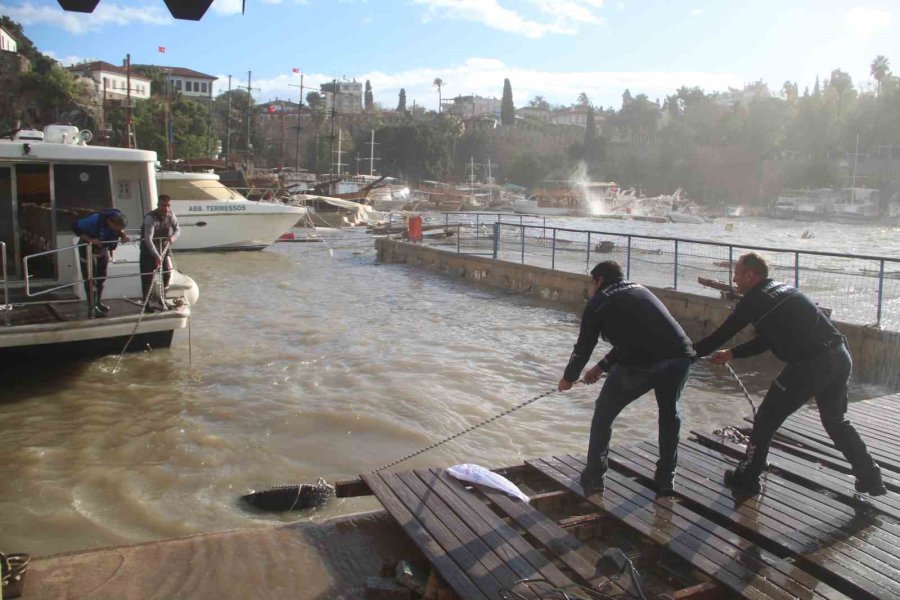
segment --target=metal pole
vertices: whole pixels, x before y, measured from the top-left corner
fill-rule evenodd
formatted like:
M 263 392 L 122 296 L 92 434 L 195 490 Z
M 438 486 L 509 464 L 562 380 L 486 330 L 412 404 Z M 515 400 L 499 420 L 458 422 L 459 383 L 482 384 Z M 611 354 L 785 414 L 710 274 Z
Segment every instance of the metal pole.
M 449 228 L 449 213 L 445 213 L 445 228 Z
M 521 226 L 521 264 L 525 264 L 525 230 L 524 226 Z
M 457 251 L 458 255 L 460 252 L 460 248 L 461 242 L 460 238 L 461 232 L 461 225 L 459 222 L 457 225 Z
M 678 251 L 679 247 L 678 244 L 678 240 L 675 240 L 674 245 L 674 289 L 677 290 L 678 274 Z
M 876 328 L 881 326 L 883 303 L 884 274 L 885 270 L 885 261 L 882 259 L 879 266 L 879 279 L 878 294 L 877 313 Z
M 555 250 L 556 246 L 557 232 L 556 228 L 553 228 L 552 248 L 551 255 L 551 269 L 555 271 Z
M 493 224 L 493 237 L 494 235 L 493 244 L 493 259 L 497 261 L 499 254 L 500 225 L 499 221 Z
M 480 213 L 475 213 L 476 219 L 476 238 L 480 238 Z
M 728 248 L 729 252 L 728 259 L 728 269 L 729 273 L 728 278 L 728 285 L 733 287 L 733 246 L 729 245 Z
M 627 242 L 626 265 L 626 279 L 630 279 L 631 256 L 632 238 L 629 234 L 627 237 Z
M 800 264 L 799 252 L 795 252 L 795 287 L 799 288 L 799 262 Z
M 7 261 L 6 250 L 6 245 L 4 242 L 0 242 L 0 261 L 2 261 L 3 286 L 4 298 L 4 303 L 2 309 L 5 316 L 5 323 L 7 326 L 10 324 L 9 317 L 11 310 L 9 303 L 8 286 Z
M 88 283 L 88 295 L 87 299 L 88 303 L 88 313 L 90 318 L 93 318 L 93 309 L 96 304 L 94 300 L 95 293 L 93 275 L 93 245 L 88 242 L 86 250 L 86 266 L 85 270 Z
M 228 102 L 226 114 L 226 146 L 225 150 L 226 158 L 226 164 L 227 168 L 230 168 L 231 160 L 231 119 L 232 101 L 231 86 L 232 76 L 228 74 Z
M 590 271 L 591 246 L 591 233 L 592 232 L 588 231 L 587 242 L 586 265 L 586 272 Z

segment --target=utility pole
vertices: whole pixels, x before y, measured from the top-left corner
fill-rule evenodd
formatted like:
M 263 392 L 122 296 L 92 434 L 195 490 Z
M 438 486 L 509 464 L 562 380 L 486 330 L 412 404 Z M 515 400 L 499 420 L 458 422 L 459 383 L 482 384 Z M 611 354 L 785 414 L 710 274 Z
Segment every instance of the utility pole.
M 299 87 L 299 96 L 297 116 L 296 135 L 295 149 L 296 151 L 296 169 L 299 173 L 300 167 L 300 144 L 301 120 L 303 104 L 303 91 L 304 87 L 303 82 L 304 75 L 300 71 L 300 82 L 299 86 L 295 84 L 287 84 L 291 87 Z
M 251 141 L 250 143 L 251 128 L 252 112 L 253 106 L 251 88 L 252 71 L 248 71 L 248 81 L 247 86 L 248 98 L 247 121 L 247 139 L 246 143 L 247 163 L 247 168 L 249 166 L 251 155 Z
M 231 121 L 232 99 L 231 88 L 232 76 L 228 74 L 228 102 L 226 118 L 226 166 L 231 165 Z
M 171 114 L 172 114 L 171 101 L 171 67 L 167 67 L 166 103 L 166 129 L 167 151 L 167 168 L 169 167 L 173 157 L 173 132 Z
M 281 105 L 281 139 L 280 154 L 279 173 L 283 172 L 284 166 L 284 160 L 285 138 L 284 102 L 282 100 Z
M 332 86 L 331 128 L 330 145 L 330 156 L 333 161 L 334 153 L 334 142 L 335 134 L 334 130 L 335 126 L 336 106 L 337 90 L 337 82 L 335 77 Z M 340 156 L 338 156 L 338 163 L 340 163 Z M 340 166 L 338 166 L 338 170 L 340 171 Z
M 374 141 L 374 128 L 371 131 L 371 140 L 368 144 L 370 145 L 370 155 L 369 159 L 370 165 L 369 175 L 371 176 L 374 175 L 374 160 L 381 160 L 374 158 L 374 147 L 376 144 Z
M 126 131 L 125 148 L 135 148 L 134 132 L 132 116 L 132 100 L 130 92 L 131 92 L 131 71 L 130 54 L 126 54 L 126 97 L 125 101 L 126 115 Z

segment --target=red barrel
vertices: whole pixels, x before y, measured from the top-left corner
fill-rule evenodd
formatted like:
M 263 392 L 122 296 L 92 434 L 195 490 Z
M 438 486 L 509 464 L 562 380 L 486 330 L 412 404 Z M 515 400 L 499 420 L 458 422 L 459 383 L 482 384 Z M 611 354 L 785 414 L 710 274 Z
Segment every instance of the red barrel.
M 423 234 L 422 225 L 423 221 L 421 216 L 414 216 L 409 218 L 408 225 L 408 239 L 413 242 L 421 242 L 423 238 Z

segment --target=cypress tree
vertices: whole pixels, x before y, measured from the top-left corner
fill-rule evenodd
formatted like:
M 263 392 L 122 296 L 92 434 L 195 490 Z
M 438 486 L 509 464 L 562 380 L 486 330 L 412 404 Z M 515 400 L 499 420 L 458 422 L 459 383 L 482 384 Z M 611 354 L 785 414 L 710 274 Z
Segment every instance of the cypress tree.
M 397 110 L 397 112 L 405 113 L 407 112 L 406 101 L 406 93 L 404 88 L 401 88 L 399 95 L 399 100 Z
M 374 99 L 371 85 L 369 80 L 366 80 L 365 84 L 365 88 L 364 101 L 365 111 L 369 112 L 373 109 L 374 105 Z
M 504 80 L 504 84 L 501 106 L 501 125 L 515 125 L 515 110 L 513 100 L 511 84 L 508 78 Z

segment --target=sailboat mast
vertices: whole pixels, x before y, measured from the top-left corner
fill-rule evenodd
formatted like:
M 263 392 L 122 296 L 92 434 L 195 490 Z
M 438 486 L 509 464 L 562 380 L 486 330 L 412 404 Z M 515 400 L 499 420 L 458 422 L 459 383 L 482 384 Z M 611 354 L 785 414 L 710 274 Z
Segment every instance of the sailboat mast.
M 372 176 L 374 175 L 374 144 L 375 146 L 374 137 L 374 129 L 371 130 L 370 153 L 370 170 L 369 175 Z

